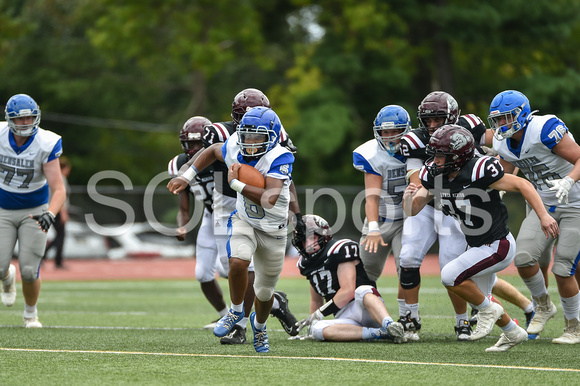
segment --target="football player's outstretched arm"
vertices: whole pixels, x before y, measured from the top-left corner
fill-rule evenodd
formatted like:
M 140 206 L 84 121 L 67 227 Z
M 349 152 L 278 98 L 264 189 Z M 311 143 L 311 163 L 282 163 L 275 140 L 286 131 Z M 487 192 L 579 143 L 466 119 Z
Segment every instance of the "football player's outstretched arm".
M 536 213 L 540 220 L 542 229 L 547 239 L 550 235 L 555 239 L 559 234 L 559 229 L 556 220 L 551 216 L 547 212 L 540 197 L 531 183 L 524 179 L 511 174 L 504 174 L 504 176 L 490 185 L 491 188 L 501 190 L 516 192 L 520 192 Z
M 364 173 L 365 189 L 365 212 L 369 225 L 369 230 L 361 245 L 364 245 L 365 250 L 375 254 L 378 249 L 378 245 L 387 246 L 382 237 L 379 228 L 378 219 L 379 221 L 379 208 L 380 196 L 383 180 L 382 176 L 370 173 Z
M 421 185 L 417 185 L 414 183 L 410 183 L 405 190 L 403 197 L 403 207 L 404 213 L 408 216 L 414 216 L 420 212 L 423 208 L 434 196 L 425 188 Z
M 196 175 L 200 171 L 211 165 L 214 161 L 218 160 L 223 162 L 223 156 L 221 152 L 222 143 L 215 143 L 207 148 L 198 152 L 193 164 L 181 175 L 170 180 L 167 186 L 168 190 L 174 194 L 177 194 L 186 188 Z
M 228 181 L 231 187 L 238 192 L 255 203 L 259 203 L 264 208 L 269 209 L 273 207 L 276 203 L 284 185 L 284 180 L 271 177 L 266 177 L 265 182 L 266 182 L 265 189 L 246 184 L 243 184 L 237 188 L 231 183 L 235 179 L 239 184 L 238 171 L 242 164 L 235 164 L 231 165 L 228 171 Z

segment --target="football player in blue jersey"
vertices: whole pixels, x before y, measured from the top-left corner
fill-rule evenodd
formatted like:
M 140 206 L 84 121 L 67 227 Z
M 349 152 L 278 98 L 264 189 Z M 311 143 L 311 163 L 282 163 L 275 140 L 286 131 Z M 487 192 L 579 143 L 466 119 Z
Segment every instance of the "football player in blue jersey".
M 404 216 L 402 205 L 402 196 L 407 185 L 406 178 L 407 171 L 406 158 L 400 152 L 400 139 L 411 130 L 411 120 L 409 115 L 403 107 L 396 105 L 387 105 L 378 112 L 373 124 L 374 139 L 370 140 L 359 146 L 353 152 L 353 165 L 358 170 L 364 172 L 365 198 L 365 212 L 366 216 L 362 231 L 360 256 L 366 271 L 370 279 L 376 281 L 382 273 L 388 256 L 392 250 L 394 256 L 396 268 L 399 276 L 399 257 L 402 245 L 401 240 Z M 399 285 L 399 292 L 398 297 L 399 303 L 405 303 L 402 289 Z
M 517 166 L 534 186 L 551 216 L 558 222 L 561 231 L 552 269 L 557 283 L 565 319 L 565 326 L 563 336 L 553 339 L 552 343 L 567 344 L 580 344 L 580 327 L 579 320 L 580 298 L 578 282 L 573 276 L 578 274 L 578 265 L 580 261 L 580 185 L 576 183 L 580 177 L 580 147 L 576 142 L 563 121 L 554 115 L 537 115 L 531 109 L 528 98 L 521 92 L 513 90 L 506 90 L 496 95 L 490 105 L 488 120 L 494 135 L 492 148 L 500 155 L 503 168 L 509 172 Z M 537 304 L 535 314 L 527 329 L 529 334 L 537 334 L 541 332 L 548 320 L 556 314 L 557 310 L 548 293 L 544 276 L 539 264 L 542 254 L 548 249 L 550 253 L 555 239 L 540 238 L 538 229 L 539 219 L 534 211 L 530 211 L 521 226 L 518 236 L 515 263 L 519 273 Z
M 528 334 L 512 320 L 501 305 L 489 299 L 496 280 L 496 273 L 508 267 L 515 257 L 515 241 L 507 225 L 508 215 L 507 210 L 499 195 L 499 190 L 520 192 L 540 218 L 538 226 L 547 238 L 557 236 L 559 231 L 557 223 L 547 212 L 532 185 L 524 179 L 505 173 L 497 158 L 475 155 L 475 139 L 469 131 L 459 125 L 444 125 L 432 134 L 426 150 L 431 157 L 419 171 L 420 185 L 409 183 L 403 198 L 403 206 L 407 215 L 414 216 L 431 200 L 447 215 L 459 220 L 469 248 L 447 263 L 441 272 L 442 283 L 447 289 L 468 302 L 479 311 L 477 327 L 471 336 L 471 340 L 479 340 L 488 335 L 496 324 L 503 330 L 497 344 L 485 350 L 490 353 L 506 351 L 527 339 Z
M 255 267 L 255 311 L 250 316 L 250 323 L 254 332 L 254 347 L 257 352 L 269 352 L 269 342 L 266 330 L 266 321 L 271 310 L 274 299 L 275 286 L 283 267 L 286 247 L 291 174 L 294 157 L 288 149 L 280 145 L 281 122 L 274 110 L 264 107 L 254 107 L 244 114 L 235 133 L 228 138 L 225 143 L 215 143 L 200 153 L 191 166 L 183 175 L 169 182 L 168 189 L 176 194 L 184 187 L 177 180 L 181 179 L 189 181 L 202 170 L 217 160 L 225 162 L 228 167 L 228 181 L 231 188 L 237 192 L 236 209 L 231 215 L 228 222 L 229 237 L 228 242 L 230 295 L 232 306 L 228 313 L 215 325 L 214 334 L 221 338 L 229 333 L 237 322 L 244 317 L 244 295 L 248 280 L 247 269 L 252 259 Z M 238 179 L 238 171 L 242 163 L 255 167 L 265 177 L 266 187 L 262 188 L 248 185 Z
M 381 297 L 376 288 L 375 281 L 369 278 L 359 255 L 359 245 L 354 241 L 348 239 L 334 240 L 328 223 L 320 216 L 312 215 L 303 216 L 307 234 L 294 233 L 292 242 L 301 255 L 298 265 L 301 274 L 309 280 L 311 297 L 310 304 L 310 315 L 297 323 L 299 331 L 308 326 L 308 336 L 319 341 L 338 341 L 387 340 L 399 343 L 404 342 L 404 329 L 402 325 L 391 318 Z M 333 314 L 335 319 L 322 319 Z
M 237 193 L 229 186 L 228 177 L 228 168 L 223 161 L 216 161 L 211 165 L 215 179 L 215 183 L 213 195 L 213 212 L 214 236 L 217 241 L 218 258 L 224 268 L 229 269 L 227 246 L 227 225 L 230 214 L 236 209 L 236 201 Z M 251 108 L 260 106 L 270 108 L 270 101 L 263 92 L 255 88 L 246 88 L 235 95 L 231 108 L 232 121 L 220 122 L 214 122 L 205 126 L 202 138 L 204 149 L 216 143 L 224 143 L 229 137 L 235 133 L 242 117 Z M 246 328 L 254 300 L 253 282 L 254 278 L 254 267 L 252 262 L 248 268 L 248 287 L 245 294 L 245 316 L 232 329 L 229 333 L 220 339 L 221 344 L 244 344 L 246 340 Z M 297 334 L 294 324 L 296 320 L 288 308 L 288 299 L 284 292 L 277 290 L 274 294 L 274 302 L 272 308 L 272 315 L 278 319 L 286 332 L 291 335 Z M 293 181 L 290 186 L 291 197 L 290 210 L 294 213 L 295 227 L 300 230 L 303 226 L 294 183 Z M 280 144 L 293 153 L 297 150 L 283 127 L 280 134 Z M 188 185 L 182 180 L 174 178 L 171 183 L 178 184 L 182 183 L 184 188 Z M 185 168 L 189 167 L 195 159 L 191 158 L 187 163 Z M 215 323 L 205 326 L 215 328 Z
M 46 246 L 47 232 L 55 220 L 55 216 L 66 201 L 66 192 L 58 159 L 62 153 L 62 138 L 55 133 L 40 128 L 41 111 L 34 99 L 25 94 L 18 94 L 11 97 L 6 104 L 5 113 L 6 122 L 0 126 L 0 170 L 4 176 L 0 179 L 0 276 L 2 280 L 1 300 L 8 308 L 14 304 L 16 296 L 16 268 L 10 264 L 17 240 L 19 245 L 18 260 L 22 282 L 22 290 L 25 302 L 25 308 L 23 316 L 24 325 L 28 328 L 41 328 L 36 307 L 41 289 L 40 267 Z

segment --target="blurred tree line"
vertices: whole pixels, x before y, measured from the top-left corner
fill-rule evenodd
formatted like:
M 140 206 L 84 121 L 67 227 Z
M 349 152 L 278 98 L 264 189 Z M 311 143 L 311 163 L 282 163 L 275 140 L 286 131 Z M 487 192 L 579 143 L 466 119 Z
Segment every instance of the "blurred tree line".
M 29 93 L 42 108 L 42 127 L 62 134 L 65 152 L 74 164 L 71 184 L 85 184 L 95 172 L 110 169 L 127 173 L 134 185 L 144 185 L 159 172 L 164 171 L 169 160 L 181 151 L 177 135 L 183 123 L 192 115 L 203 115 L 214 121 L 228 120 L 234 94 L 247 87 L 259 88 L 267 94 L 298 149 L 294 175 L 297 185 L 362 185 L 363 176 L 352 167 L 352 149 L 372 137 L 372 121 L 381 106 L 398 103 L 408 110 L 416 127 L 416 108 L 425 95 L 434 90 L 445 90 L 455 96 L 463 113 L 474 113 L 486 120 L 489 104 L 494 95 L 506 89 L 519 89 L 529 97 L 533 110 L 559 115 L 576 135 L 580 135 L 580 67 L 580 0 L 431 0 L 246 0 L 233 2 L 228 0 L 0 0 L 0 105 L 15 93 Z

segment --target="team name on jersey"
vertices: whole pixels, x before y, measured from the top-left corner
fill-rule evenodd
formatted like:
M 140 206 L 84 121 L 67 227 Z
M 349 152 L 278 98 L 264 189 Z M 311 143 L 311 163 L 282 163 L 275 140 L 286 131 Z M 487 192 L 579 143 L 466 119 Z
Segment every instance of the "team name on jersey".
M 34 168 L 35 162 L 35 160 L 25 159 L 21 159 L 4 155 L 0 155 L 0 163 L 6 165 L 18 167 L 30 168 Z
M 397 169 L 391 169 L 387 170 L 387 178 L 391 179 L 394 178 L 405 177 L 407 172 L 407 168 L 406 165 L 402 167 Z
M 512 164 L 517 167 L 521 169 L 524 168 L 531 168 L 536 165 L 540 164 L 540 160 L 537 157 L 533 156 L 532 157 L 524 159 L 511 161 Z

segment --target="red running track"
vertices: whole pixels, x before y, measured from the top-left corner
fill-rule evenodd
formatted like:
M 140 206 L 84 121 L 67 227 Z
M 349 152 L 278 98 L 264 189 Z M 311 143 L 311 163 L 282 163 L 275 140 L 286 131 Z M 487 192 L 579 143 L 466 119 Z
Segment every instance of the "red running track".
M 139 258 L 119 260 L 99 259 L 69 259 L 64 261 L 65 269 L 56 269 L 52 260 L 44 261 L 40 274 L 42 280 L 77 280 L 81 281 L 92 280 L 156 279 L 190 279 L 195 280 L 195 259 Z M 421 271 L 422 275 L 439 275 L 439 268 L 437 255 L 428 255 L 422 264 Z M 297 259 L 292 257 L 286 257 L 282 277 L 301 277 L 296 266 Z M 387 260 L 383 275 L 388 276 L 396 275 L 394 260 L 391 255 Z M 513 264 L 501 273 L 504 274 L 518 274 Z M 13 260 L 13 264 L 18 268 L 17 260 Z

